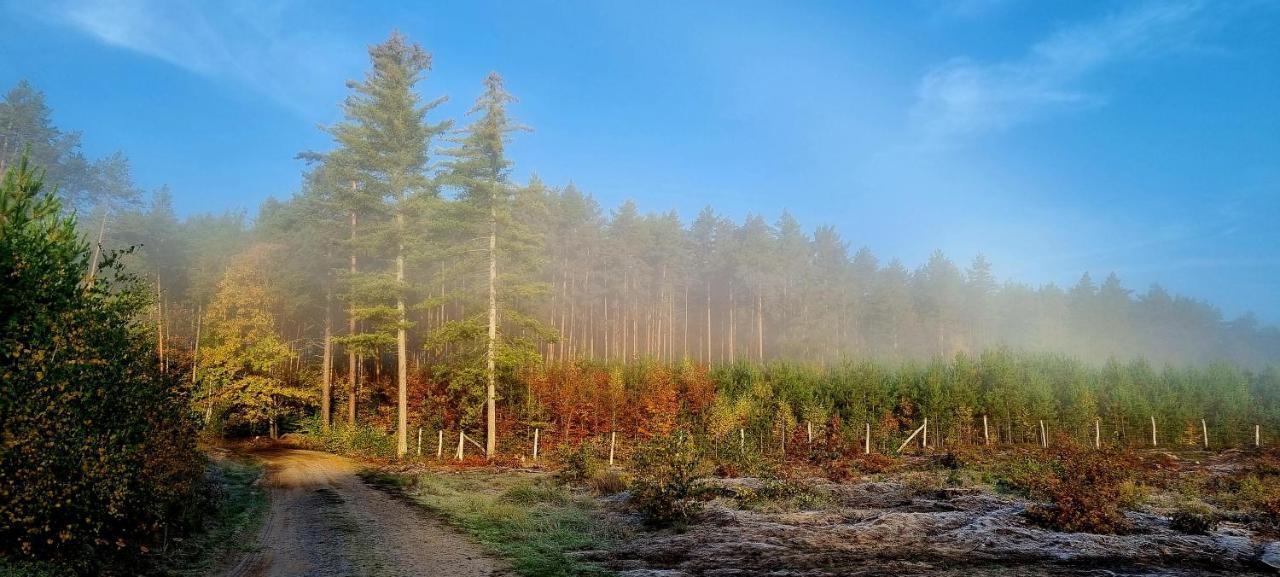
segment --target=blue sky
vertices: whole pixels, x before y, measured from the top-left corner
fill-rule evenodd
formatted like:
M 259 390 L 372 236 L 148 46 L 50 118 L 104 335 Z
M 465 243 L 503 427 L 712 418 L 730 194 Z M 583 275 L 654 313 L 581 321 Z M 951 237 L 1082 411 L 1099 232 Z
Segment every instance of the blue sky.
M 646 210 L 678 209 L 686 219 L 707 203 L 736 219 L 755 211 L 772 219 L 787 208 L 808 227 L 833 223 L 851 243 L 914 266 L 940 247 L 962 264 L 981 251 L 994 261 L 999 277 L 1035 283 L 1072 284 L 1084 270 L 1099 278 L 1112 271 L 1138 291 L 1157 281 L 1171 290 L 1218 304 L 1229 317 L 1250 309 L 1271 324 L 1280 317 L 1280 0 L 1037 3 L 1029 0 L 908 0 L 900 2 L 439 2 L 369 3 L 280 1 L 88 0 L 0 1 L 0 86 L 25 78 L 47 93 L 60 127 L 82 130 L 90 154 L 121 150 L 132 158 L 136 177 L 147 189 L 170 184 L 182 213 L 255 208 L 267 196 L 287 197 L 300 183 L 296 152 L 330 146 L 319 126 L 337 121 L 345 81 L 363 75 L 366 48 L 397 28 L 435 54 L 435 69 L 421 88 L 425 96 L 450 96 L 442 115 L 457 118 L 474 98 L 487 71 L 500 71 L 520 100 L 513 113 L 535 129 L 511 149 L 520 175 L 535 171 L 551 184 L 572 181 L 610 207 L 629 197 Z

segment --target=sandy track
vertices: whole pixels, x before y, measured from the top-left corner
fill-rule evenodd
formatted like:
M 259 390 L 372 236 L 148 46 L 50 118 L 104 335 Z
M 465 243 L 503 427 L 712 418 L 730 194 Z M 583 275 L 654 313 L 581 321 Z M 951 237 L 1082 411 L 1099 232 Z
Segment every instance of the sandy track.
M 356 476 L 357 466 L 348 459 L 320 452 L 295 449 L 272 449 L 252 453 L 267 465 L 266 483 L 270 505 L 256 549 L 223 575 L 227 577 L 363 576 L 378 577 L 419 576 L 458 577 L 505 575 L 502 564 L 483 555 L 474 543 L 411 506 L 365 484 Z

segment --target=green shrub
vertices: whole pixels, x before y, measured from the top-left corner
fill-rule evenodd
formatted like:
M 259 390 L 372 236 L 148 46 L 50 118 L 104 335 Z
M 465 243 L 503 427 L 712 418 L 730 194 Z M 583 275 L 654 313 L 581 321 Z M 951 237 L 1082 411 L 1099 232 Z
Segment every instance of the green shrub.
M 1206 534 L 1217 526 L 1219 518 L 1214 509 L 1201 501 L 1189 501 L 1180 504 L 1171 516 L 1170 527 L 1175 530 L 1190 534 Z
M 42 190 L 41 177 L 23 161 L 6 171 L 0 190 L 0 376 L 0 556 L 63 560 L 80 572 L 101 574 L 103 565 L 139 562 L 165 536 L 181 536 L 198 513 L 204 461 L 197 449 L 186 379 L 159 371 L 151 325 L 136 321 L 149 310 L 150 291 L 122 269 L 117 255 L 107 255 L 93 283 L 89 283 L 89 247 L 77 236 L 74 218 L 64 216 L 54 194 Z
M 641 472 L 634 483 L 631 498 L 632 504 L 639 510 L 647 524 L 658 527 L 681 526 L 695 519 L 700 512 L 705 489 L 701 482 L 704 475 L 701 451 L 686 437 L 669 436 L 657 439 L 637 452 L 635 458 L 636 470 Z
M 326 432 L 322 426 L 318 415 L 299 420 L 298 426 L 302 444 L 308 447 L 333 453 L 364 457 L 391 458 L 395 456 L 394 438 L 380 428 L 362 424 L 353 427 L 343 423 L 334 423 Z
M 769 507 L 774 507 L 784 510 L 801 510 L 812 509 L 828 502 L 828 496 L 816 490 L 808 484 L 790 479 L 765 479 L 759 489 L 741 491 L 738 495 L 738 501 L 744 506 L 755 509 Z
M 930 497 L 936 496 L 945 486 L 944 477 L 932 471 L 912 471 L 902 475 L 900 479 L 910 495 Z
M 587 440 L 574 445 L 563 445 L 558 452 L 558 459 L 561 465 L 557 475 L 563 481 L 576 484 L 584 483 L 596 476 L 601 466 L 595 457 L 593 444 Z

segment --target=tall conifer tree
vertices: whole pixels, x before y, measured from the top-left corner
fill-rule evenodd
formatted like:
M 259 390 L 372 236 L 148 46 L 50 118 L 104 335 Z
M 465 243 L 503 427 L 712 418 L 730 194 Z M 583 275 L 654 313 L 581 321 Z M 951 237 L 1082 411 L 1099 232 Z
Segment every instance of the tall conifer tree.
M 363 81 L 348 83 L 353 91 L 344 104 L 345 121 L 332 128 L 332 133 L 350 158 L 360 185 L 386 202 L 392 218 L 390 228 L 385 236 L 394 254 L 394 320 L 397 366 L 397 455 L 403 456 L 407 451 L 407 335 L 405 269 L 406 203 L 411 195 L 433 193 L 426 173 L 430 140 L 448 128 L 448 123 L 429 124 L 427 114 L 442 102 L 443 98 L 423 103 L 414 88 L 431 67 L 431 56 L 418 45 L 410 42 L 398 32 L 393 32 L 386 42 L 369 48 L 372 68 Z

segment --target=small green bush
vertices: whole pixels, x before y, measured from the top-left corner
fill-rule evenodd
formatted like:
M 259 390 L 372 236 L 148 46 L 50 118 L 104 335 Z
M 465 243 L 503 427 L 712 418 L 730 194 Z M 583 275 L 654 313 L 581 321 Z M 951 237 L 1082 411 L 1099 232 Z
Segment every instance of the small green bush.
M 694 520 L 701 511 L 702 499 L 706 492 L 701 480 L 705 475 L 701 462 L 702 454 L 688 438 L 670 436 L 657 439 L 637 452 L 635 459 L 637 470 L 642 472 L 634 484 L 630 501 L 639 511 L 647 524 L 657 527 L 681 526 Z
M 793 479 L 765 479 L 760 488 L 756 490 L 744 489 L 737 494 L 738 500 L 743 506 L 754 509 L 773 507 L 783 510 L 805 510 L 815 508 L 828 502 L 828 496 L 816 490 L 808 484 Z
M 917 496 L 932 497 L 937 495 L 946 485 L 944 477 L 932 471 L 912 471 L 902 475 L 900 480 L 906 488 L 908 492 L 911 496 Z
M 575 484 L 581 484 L 593 478 L 599 473 L 600 465 L 596 458 L 593 444 L 589 441 L 584 441 L 574 445 L 563 445 L 558 453 L 558 460 L 561 466 L 556 476 L 564 482 Z
M 342 423 L 335 423 L 326 431 L 322 426 L 318 415 L 300 420 L 298 425 L 302 443 L 309 447 L 333 453 L 365 457 L 392 458 L 396 455 L 393 437 L 380 428 L 359 424 L 353 427 Z
M 1172 515 L 1170 521 L 1170 527 L 1175 530 L 1190 534 L 1205 534 L 1215 529 L 1219 521 L 1219 517 L 1212 507 L 1200 501 L 1188 501 L 1179 505 Z

